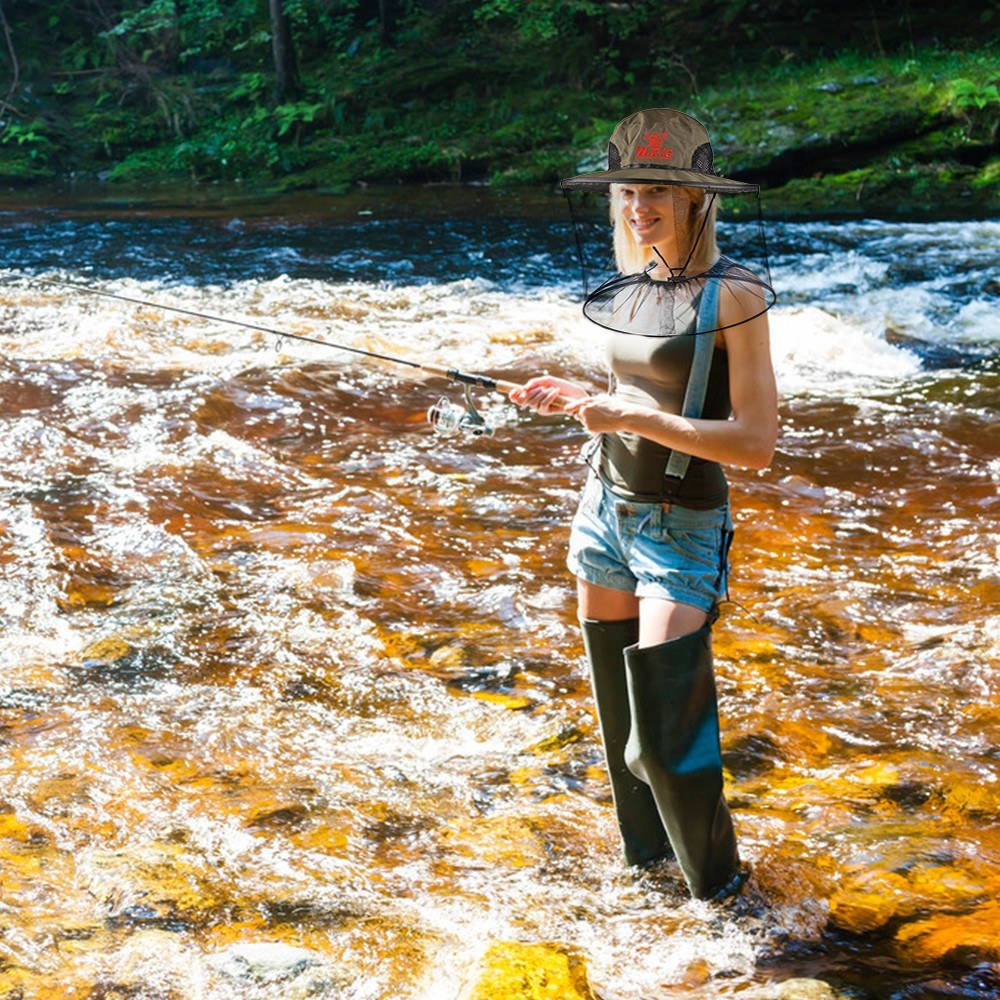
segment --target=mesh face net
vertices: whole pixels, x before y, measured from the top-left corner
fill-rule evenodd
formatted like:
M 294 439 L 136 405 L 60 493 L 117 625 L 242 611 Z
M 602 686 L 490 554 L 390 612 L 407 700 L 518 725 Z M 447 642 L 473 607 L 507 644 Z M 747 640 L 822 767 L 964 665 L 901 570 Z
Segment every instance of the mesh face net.
M 585 289 L 584 315 L 598 325 L 615 332 L 658 337 L 705 333 L 735 327 L 765 312 L 774 303 L 763 226 L 756 193 L 727 194 L 725 207 L 720 208 L 720 196 L 712 191 L 676 184 L 631 182 L 610 184 L 608 192 L 565 190 L 570 207 Z M 721 283 L 718 323 L 697 325 L 698 305 L 708 280 Z

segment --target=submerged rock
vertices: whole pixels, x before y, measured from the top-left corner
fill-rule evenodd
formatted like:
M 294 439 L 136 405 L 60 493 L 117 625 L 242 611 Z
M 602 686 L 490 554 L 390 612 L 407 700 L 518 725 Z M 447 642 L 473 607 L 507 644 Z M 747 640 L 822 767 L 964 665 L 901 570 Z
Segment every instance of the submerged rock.
M 235 945 L 213 957 L 210 962 L 217 970 L 234 979 L 256 983 L 271 984 L 288 981 L 297 977 L 306 970 L 321 964 L 319 957 L 309 950 L 275 942 L 250 942 Z
M 596 995 L 589 986 L 583 957 L 558 944 L 525 944 L 514 942 L 496 942 L 489 947 L 479 963 L 478 976 L 474 984 L 460 994 L 459 1000 L 596 1000 Z
M 894 873 L 874 871 L 861 874 L 852 879 L 832 896 L 830 903 L 830 919 L 832 924 L 843 930 L 858 934 L 870 932 L 886 925 L 898 912 L 907 899 L 908 887 L 906 879 Z
M 906 924 L 897 932 L 896 943 L 909 959 L 924 962 L 1000 960 L 1000 902 L 988 901 L 970 913 L 958 914 L 941 913 L 926 919 Z
M 778 983 L 769 985 L 759 992 L 753 992 L 747 996 L 747 1000 L 841 1000 L 842 994 L 837 991 L 829 984 L 821 980 L 806 978 L 794 978 Z

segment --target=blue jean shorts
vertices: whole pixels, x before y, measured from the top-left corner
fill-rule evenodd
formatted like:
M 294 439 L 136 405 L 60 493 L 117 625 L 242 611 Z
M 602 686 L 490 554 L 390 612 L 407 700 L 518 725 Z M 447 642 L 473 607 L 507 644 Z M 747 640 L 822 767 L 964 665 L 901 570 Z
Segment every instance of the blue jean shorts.
M 701 511 L 670 504 L 627 501 L 613 493 L 596 475 L 590 475 L 572 524 L 567 565 L 575 577 L 606 588 L 692 605 L 710 614 L 728 585 L 728 549 L 734 532 L 728 506 Z

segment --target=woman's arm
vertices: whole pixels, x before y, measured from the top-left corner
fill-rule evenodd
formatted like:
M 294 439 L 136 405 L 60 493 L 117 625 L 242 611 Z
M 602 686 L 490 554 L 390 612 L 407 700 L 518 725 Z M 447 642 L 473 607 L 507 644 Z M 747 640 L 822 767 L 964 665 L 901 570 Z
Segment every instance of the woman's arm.
M 628 431 L 691 455 L 729 465 L 755 469 L 766 468 L 772 458 L 777 438 L 777 394 L 770 353 L 768 321 L 765 313 L 721 331 L 729 357 L 730 389 L 733 417 L 729 420 L 690 419 L 604 395 L 573 400 L 562 408 L 592 433 Z M 748 291 L 734 293 L 726 291 L 720 304 L 720 318 L 723 326 L 732 321 L 729 317 L 752 314 L 759 308 L 757 297 Z

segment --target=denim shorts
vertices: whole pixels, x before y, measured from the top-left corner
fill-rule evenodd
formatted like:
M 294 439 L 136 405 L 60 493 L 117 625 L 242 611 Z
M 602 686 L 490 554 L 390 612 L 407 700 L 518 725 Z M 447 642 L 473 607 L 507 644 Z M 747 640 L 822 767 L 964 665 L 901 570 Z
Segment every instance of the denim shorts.
M 615 494 L 593 473 L 586 484 L 572 526 L 567 564 L 572 574 L 589 583 L 646 597 L 659 598 L 695 606 L 709 614 L 726 591 L 728 580 L 728 551 L 733 532 L 728 506 L 701 511 L 670 504 L 627 501 Z

